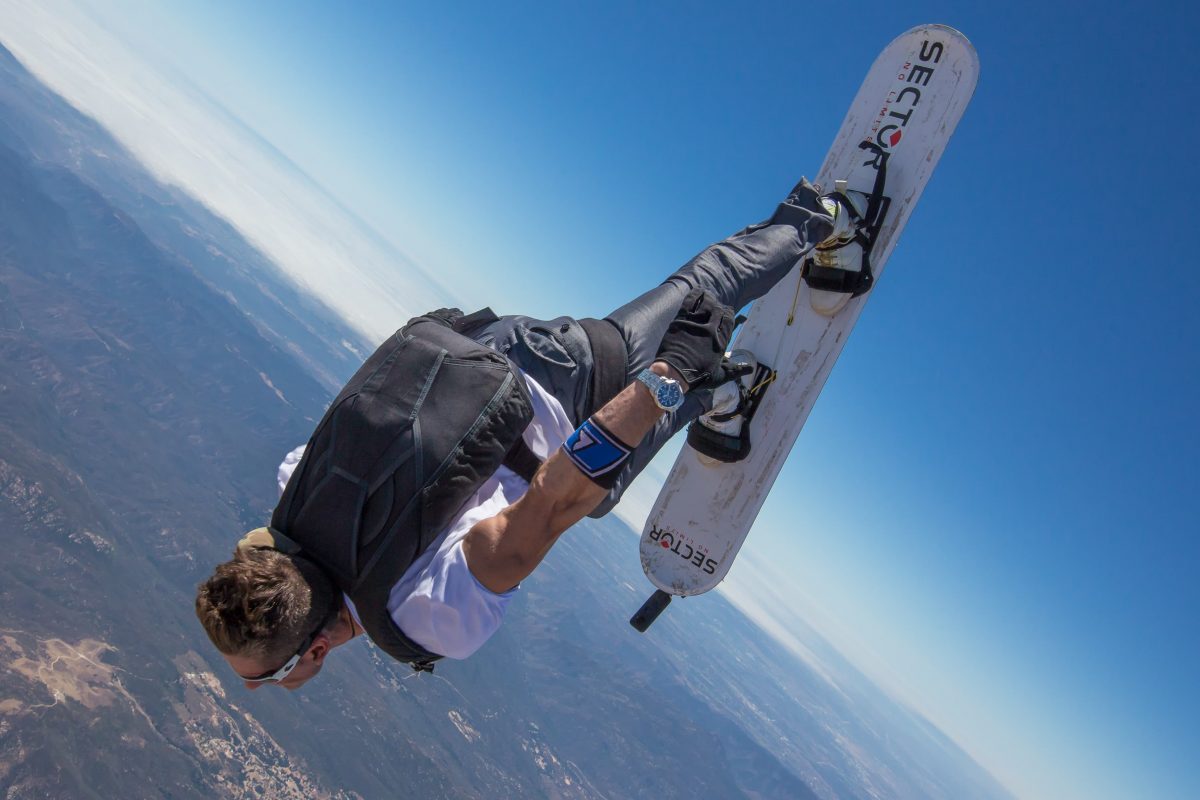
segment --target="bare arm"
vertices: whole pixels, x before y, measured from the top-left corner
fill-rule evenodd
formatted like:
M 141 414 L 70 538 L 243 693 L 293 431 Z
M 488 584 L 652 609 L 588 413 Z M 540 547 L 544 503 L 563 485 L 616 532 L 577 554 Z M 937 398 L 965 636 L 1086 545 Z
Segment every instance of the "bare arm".
M 537 471 L 526 494 L 517 502 L 497 514 L 474 525 L 462 543 L 470 571 L 489 590 L 499 593 L 513 588 L 533 571 L 562 533 L 592 511 L 608 492 L 585 476 L 560 450 L 556 450 Z M 634 381 L 593 416 L 623 442 L 636 446 L 663 415 L 647 388 Z M 655 372 L 682 382 L 681 376 L 666 363 L 657 362 L 650 367 Z

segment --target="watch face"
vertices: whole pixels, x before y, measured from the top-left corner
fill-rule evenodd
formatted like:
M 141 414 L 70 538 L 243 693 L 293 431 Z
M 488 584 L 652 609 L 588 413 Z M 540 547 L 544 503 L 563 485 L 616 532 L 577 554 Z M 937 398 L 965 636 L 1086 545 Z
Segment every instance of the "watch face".
M 658 404 L 662 407 L 672 409 L 678 406 L 681 402 L 683 398 L 683 392 L 679 385 L 674 382 L 669 383 L 665 383 L 658 388 L 657 393 Z

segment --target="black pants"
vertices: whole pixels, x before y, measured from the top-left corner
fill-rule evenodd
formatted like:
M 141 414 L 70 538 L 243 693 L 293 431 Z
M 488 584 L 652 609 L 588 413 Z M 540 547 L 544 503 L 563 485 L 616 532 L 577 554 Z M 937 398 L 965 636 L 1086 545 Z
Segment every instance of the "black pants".
M 686 294 L 697 286 L 713 292 L 723 303 L 738 310 L 766 293 L 784 278 L 810 249 L 829 235 L 833 223 L 817 203 L 817 191 L 805 181 L 800 182 L 770 220 L 751 226 L 705 249 L 662 283 L 604 317 L 619 330 L 626 347 L 625 384 L 652 363 L 668 327 Z M 595 410 L 591 389 L 594 360 L 587 336 L 576 320 L 567 316 L 543 321 L 523 316 L 505 316 L 475 336 L 504 353 L 559 401 L 576 426 Z M 711 408 L 712 391 L 690 392 L 681 408 L 663 416 L 632 453 L 609 495 L 590 516 L 603 516 L 617 504 L 624 490 L 676 432 Z

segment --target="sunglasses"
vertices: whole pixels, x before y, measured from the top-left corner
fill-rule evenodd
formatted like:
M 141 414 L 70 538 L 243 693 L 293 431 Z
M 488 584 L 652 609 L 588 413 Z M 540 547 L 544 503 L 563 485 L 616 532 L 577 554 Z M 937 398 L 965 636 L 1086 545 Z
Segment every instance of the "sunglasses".
M 282 666 L 275 670 L 254 677 L 238 676 L 242 681 L 249 683 L 278 683 L 284 680 L 302 659 L 317 637 L 332 621 L 336 615 L 323 622 L 304 640 L 294 655 L 289 658 Z

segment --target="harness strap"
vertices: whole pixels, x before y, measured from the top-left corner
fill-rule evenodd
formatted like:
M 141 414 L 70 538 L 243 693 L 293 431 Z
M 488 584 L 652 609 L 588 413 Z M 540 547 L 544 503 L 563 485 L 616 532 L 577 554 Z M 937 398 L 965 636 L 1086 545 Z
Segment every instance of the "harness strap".
M 592 415 L 617 395 L 627 385 L 627 346 L 617 326 L 609 320 L 588 318 L 577 320 L 590 341 L 593 358 L 593 367 L 591 379 L 591 400 L 587 416 Z
M 504 458 L 503 464 L 521 477 L 528 483 L 532 483 L 533 477 L 543 462 L 530 449 L 523 439 L 519 438 Z

